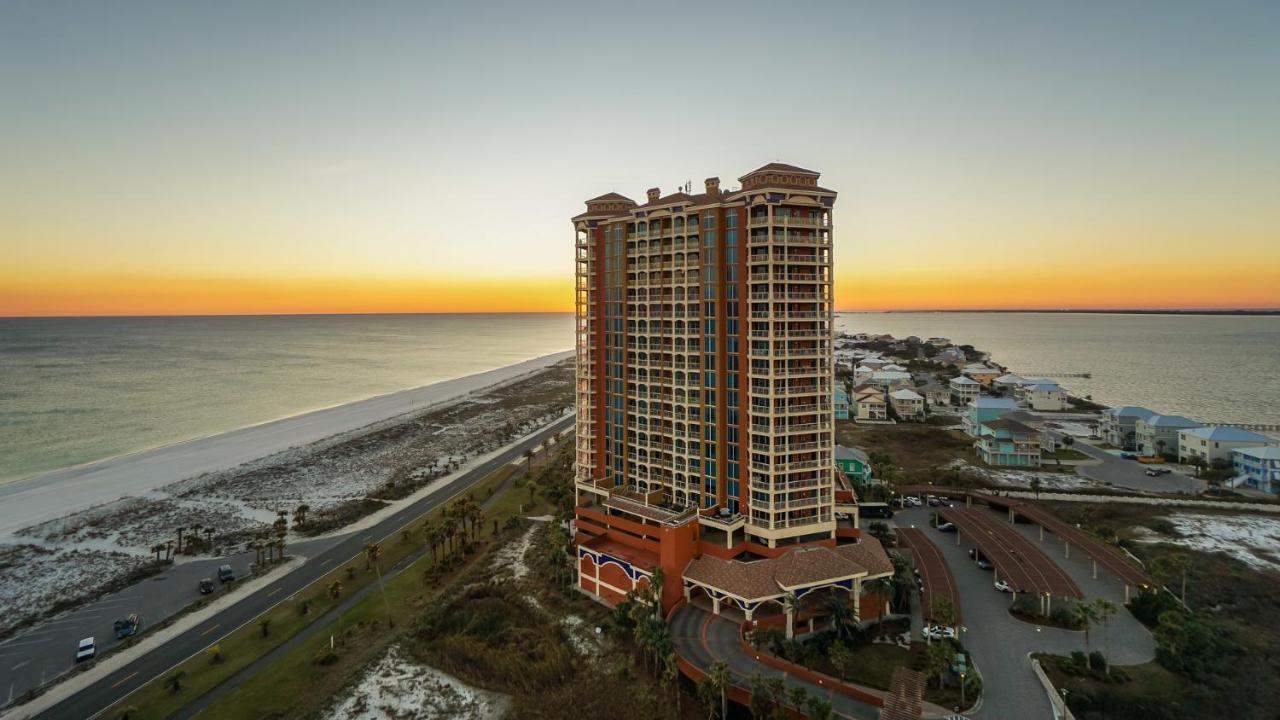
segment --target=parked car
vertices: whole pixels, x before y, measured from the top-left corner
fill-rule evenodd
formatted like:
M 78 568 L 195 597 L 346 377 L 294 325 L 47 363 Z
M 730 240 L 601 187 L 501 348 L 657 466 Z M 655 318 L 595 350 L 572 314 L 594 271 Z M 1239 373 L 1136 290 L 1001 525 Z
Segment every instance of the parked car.
M 996 580 L 993 585 L 994 589 L 1003 593 L 1010 593 L 1014 592 L 1013 587 L 1003 580 Z
M 80 640 L 76 650 L 75 659 L 77 663 L 91 659 L 96 656 L 96 648 L 95 639 L 93 636 Z
M 1173 471 L 1168 468 L 1159 467 L 1161 468 L 1149 468 L 1145 471 L 1145 475 L 1154 477 L 1169 474 Z
M 226 583 L 235 581 L 236 577 L 233 568 L 228 564 L 223 564 L 218 569 L 218 578 L 221 583 Z
M 926 638 L 932 640 L 955 639 L 957 636 L 955 628 L 946 626 L 925 626 L 922 630 L 922 635 Z
M 904 498 L 910 506 L 919 507 L 923 505 L 923 501 L 919 497 L 911 496 Z
M 126 619 L 114 621 L 114 628 L 117 639 L 123 639 L 137 633 L 141 625 L 141 619 L 139 615 L 135 614 L 130 614 Z
M 953 532 L 957 530 L 954 524 L 950 522 L 944 522 L 938 525 L 937 525 L 936 529 L 941 532 Z
M 1123 451 L 1120 455 L 1121 459 L 1132 460 L 1137 459 L 1137 455 L 1133 452 L 1127 451 Z
M 202 578 L 199 582 L 199 590 L 201 594 L 211 594 L 215 588 L 213 581 L 209 578 Z
M 927 498 L 927 503 L 929 506 L 936 507 L 942 504 L 941 500 L 937 497 L 930 494 Z

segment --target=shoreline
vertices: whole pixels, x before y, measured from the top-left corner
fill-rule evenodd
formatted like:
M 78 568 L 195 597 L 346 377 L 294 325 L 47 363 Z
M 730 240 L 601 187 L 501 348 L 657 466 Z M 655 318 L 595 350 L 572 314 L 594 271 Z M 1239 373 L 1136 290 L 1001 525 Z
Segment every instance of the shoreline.
M 280 452 L 318 442 L 403 415 L 451 402 L 479 390 L 505 383 L 573 356 L 570 349 L 482 372 L 332 406 L 240 428 L 231 431 L 137 451 L 48 472 L 0 485 L 0 538 L 12 537 L 18 530 L 130 496 L 144 495 L 164 486 L 210 473 L 229 470 Z

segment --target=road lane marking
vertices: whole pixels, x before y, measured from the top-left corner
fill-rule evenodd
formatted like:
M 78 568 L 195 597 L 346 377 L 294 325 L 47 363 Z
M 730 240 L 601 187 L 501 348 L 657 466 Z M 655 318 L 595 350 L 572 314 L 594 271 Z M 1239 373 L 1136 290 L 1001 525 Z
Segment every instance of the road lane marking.
M 211 633 L 215 630 L 221 625 L 215 624 L 203 632 L 200 636 L 206 636 Z
M 282 588 L 283 587 L 277 587 L 266 595 L 268 596 L 266 597 L 271 597 L 280 592 L 281 592 Z
M 131 673 L 115 683 L 111 686 L 113 689 L 118 687 L 126 682 L 138 674 L 136 670 L 135 672 Z
M 326 565 L 331 562 L 332 562 L 332 558 L 328 558 L 319 563 L 322 565 Z
M 30 663 L 30 660 L 25 660 L 16 664 L 11 667 L 11 671 L 15 671 Z

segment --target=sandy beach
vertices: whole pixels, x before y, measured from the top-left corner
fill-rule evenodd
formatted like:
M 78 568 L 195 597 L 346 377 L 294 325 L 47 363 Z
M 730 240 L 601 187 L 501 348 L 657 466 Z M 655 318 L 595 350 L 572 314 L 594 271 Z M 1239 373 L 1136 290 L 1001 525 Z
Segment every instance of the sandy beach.
M 0 539 L 13 536 L 18 530 L 129 496 L 138 497 L 178 481 L 233 468 L 296 447 L 307 445 L 402 415 L 451 402 L 479 390 L 510 381 L 571 357 L 571 350 L 480 373 L 298 415 L 205 438 L 195 439 L 48 473 L 0 486 Z

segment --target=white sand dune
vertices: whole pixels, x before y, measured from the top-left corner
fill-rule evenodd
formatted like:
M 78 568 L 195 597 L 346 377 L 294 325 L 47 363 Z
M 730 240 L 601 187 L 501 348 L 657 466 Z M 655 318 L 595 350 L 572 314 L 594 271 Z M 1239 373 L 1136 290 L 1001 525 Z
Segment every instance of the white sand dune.
M 563 351 L 489 371 L 302 414 L 209 437 L 190 440 L 55 471 L 0 486 L 0 539 L 10 536 L 19 529 L 128 496 L 143 494 L 174 482 L 210 472 L 229 469 L 272 454 L 311 443 L 410 412 L 419 411 L 525 375 L 572 356 L 572 351 Z

